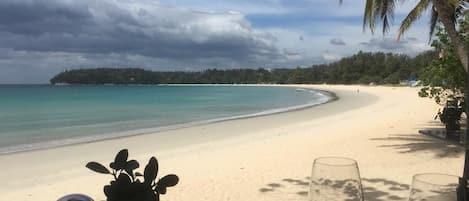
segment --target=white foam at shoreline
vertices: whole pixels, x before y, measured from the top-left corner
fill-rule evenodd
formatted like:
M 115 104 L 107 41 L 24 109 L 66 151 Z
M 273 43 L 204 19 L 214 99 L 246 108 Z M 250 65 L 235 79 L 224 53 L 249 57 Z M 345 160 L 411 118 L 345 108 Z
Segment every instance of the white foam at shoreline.
M 160 132 L 170 130 L 208 124 L 225 121 L 248 118 L 263 116 L 286 112 L 303 109 L 326 103 L 334 99 L 334 97 L 327 92 L 301 88 L 296 88 L 300 91 L 305 91 L 319 96 L 320 97 L 306 104 L 299 105 L 282 108 L 277 108 L 249 114 L 226 117 L 185 123 L 165 126 L 161 126 L 153 128 L 139 129 L 123 132 L 117 132 L 100 135 L 95 135 L 78 137 L 51 141 L 34 143 L 10 146 L 0 148 L 0 155 L 44 149 L 53 148 L 77 144 L 87 143 L 131 136 L 141 135 Z

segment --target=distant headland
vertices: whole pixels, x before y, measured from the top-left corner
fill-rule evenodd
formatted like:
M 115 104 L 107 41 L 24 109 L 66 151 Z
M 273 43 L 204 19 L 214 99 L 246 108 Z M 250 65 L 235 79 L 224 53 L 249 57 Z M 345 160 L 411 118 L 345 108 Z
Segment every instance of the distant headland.
M 50 83 L 55 85 L 70 84 L 99 85 L 109 84 L 124 85 L 141 84 L 145 85 L 166 84 L 319 84 L 323 83 L 338 84 L 398 84 L 400 81 L 418 78 L 421 69 L 428 65 L 436 56 L 435 52 L 431 51 L 425 52 L 414 57 L 410 57 L 406 55 L 387 53 L 369 53 L 361 52 L 332 63 L 316 65 L 307 68 L 283 69 L 266 69 L 262 68 L 254 69 L 210 69 L 202 71 L 189 72 L 185 71 L 164 72 L 158 71 L 151 71 L 138 68 L 98 68 L 67 70 L 58 74 L 50 79 Z

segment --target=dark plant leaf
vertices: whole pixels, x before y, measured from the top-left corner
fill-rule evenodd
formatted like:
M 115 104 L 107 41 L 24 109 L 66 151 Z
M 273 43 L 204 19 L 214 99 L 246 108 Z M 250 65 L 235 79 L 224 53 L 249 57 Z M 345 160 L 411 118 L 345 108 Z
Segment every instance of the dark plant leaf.
M 104 186 L 103 190 L 105 195 L 107 196 L 105 197 L 111 197 L 112 196 L 111 185 L 107 185 L 105 186 Z
M 158 186 L 157 185 L 156 190 L 159 194 L 164 194 L 162 195 L 166 194 L 167 190 L 168 189 L 164 186 Z
M 116 181 L 118 184 L 123 185 L 131 184 L 132 181 L 131 180 L 129 176 L 130 175 L 124 174 L 126 173 L 123 173 L 119 174 L 119 175 Z
M 126 162 L 126 164 L 124 170 L 133 178 L 135 178 L 134 173 L 133 175 L 133 171 L 139 167 L 139 163 L 135 160 L 133 160 Z
M 122 149 L 124 150 L 119 151 L 115 158 L 114 162 L 110 163 L 110 167 L 116 170 L 120 170 L 125 169 L 126 164 L 128 157 L 128 150 L 126 149 Z
M 125 170 L 125 173 L 126 171 L 128 175 L 134 180 L 135 180 L 135 176 L 136 177 L 133 172 L 133 170 Z
M 123 169 L 120 167 L 123 166 L 114 162 L 111 162 L 109 165 L 112 169 L 117 170 Z
M 106 167 L 99 163 L 95 162 L 90 162 L 88 163 L 87 163 L 86 167 L 91 170 L 99 173 L 106 174 L 110 174 L 110 172 Z
M 148 184 L 152 184 L 150 183 L 155 180 L 157 175 L 158 169 L 158 162 L 156 158 L 155 157 L 151 157 L 148 164 L 146 166 L 144 172 L 144 182 Z
M 110 163 L 111 168 L 114 169 L 111 173 L 106 167 L 96 162 L 89 162 L 86 167 L 96 172 L 107 174 L 113 174 L 116 179 L 110 182 L 110 185 L 105 185 L 103 191 L 106 196 L 108 201 L 160 201 L 160 194 L 166 194 L 167 190 L 167 187 L 175 186 L 179 181 L 179 177 L 173 174 L 167 175 L 156 181 L 159 167 L 157 159 L 155 157 L 151 157 L 148 163 L 145 167 L 143 174 L 140 172 L 135 172 L 139 167 L 139 163 L 135 160 L 128 161 L 128 153 L 127 149 L 122 149 L 116 156 L 114 162 Z M 143 179 L 137 179 L 134 177 L 143 177 Z
M 135 176 L 142 176 L 144 175 L 139 172 L 137 172 L 136 171 Z
M 128 158 L 128 150 L 126 149 L 122 149 L 124 150 L 119 151 L 115 158 L 114 162 L 117 163 L 126 162 Z
M 128 170 L 134 170 L 138 168 L 139 167 L 139 163 L 135 160 L 131 160 L 127 162 L 126 165 L 125 169 Z
M 161 194 L 166 194 L 167 190 L 167 187 L 175 186 L 178 183 L 179 179 L 177 175 L 171 174 L 169 175 L 167 175 L 160 179 L 157 184 L 156 191 L 160 193 Z
M 169 187 L 174 186 L 178 183 L 179 179 L 177 175 L 171 174 L 165 176 L 159 180 L 157 185 L 160 186 Z

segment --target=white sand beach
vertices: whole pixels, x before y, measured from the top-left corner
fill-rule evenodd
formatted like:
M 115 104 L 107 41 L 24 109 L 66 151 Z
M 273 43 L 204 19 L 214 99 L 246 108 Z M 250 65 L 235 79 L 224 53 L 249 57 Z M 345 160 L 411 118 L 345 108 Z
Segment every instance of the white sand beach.
M 69 193 L 81 193 L 89 195 L 96 200 L 105 200 L 102 189 L 112 178 L 108 175 L 97 174 L 84 167 L 88 161 L 97 161 L 107 165 L 119 150 L 125 148 L 129 149 L 130 157 L 139 161 L 142 169 L 151 156 L 156 156 L 160 164 L 160 176 L 170 173 L 178 174 L 181 183 L 169 189 L 167 195 L 162 195 L 160 200 L 177 201 L 243 201 L 306 200 L 303 193 L 308 191 L 308 186 L 296 181 L 307 181 L 306 177 L 310 176 L 313 160 L 318 157 L 327 156 L 340 156 L 352 158 L 358 161 L 365 193 L 365 201 L 390 200 L 407 200 L 412 175 L 419 173 L 434 172 L 458 175 L 462 173 L 464 152 L 463 148 L 443 141 L 418 134 L 418 130 L 438 126 L 439 122 L 432 120 L 439 107 L 432 100 L 417 97 L 418 88 L 396 87 L 364 86 L 300 85 L 333 92 L 341 99 L 330 103 L 306 109 L 273 115 L 208 124 L 157 133 L 49 149 L 0 156 L 1 171 L 0 172 L 0 201 L 51 201 Z

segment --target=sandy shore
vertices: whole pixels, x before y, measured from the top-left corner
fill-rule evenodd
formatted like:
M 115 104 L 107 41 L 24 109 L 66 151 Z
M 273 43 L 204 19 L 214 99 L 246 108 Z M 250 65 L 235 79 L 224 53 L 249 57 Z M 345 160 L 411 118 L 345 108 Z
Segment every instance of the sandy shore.
M 180 129 L 159 133 L 37 151 L 0 156 L 1 169 L 0 174 L 0 200 L 30 201 L 52 201 L 63 195 L 73 193 L 83 193 L 91 196 L 96 200 L 105 200 L 101 187 L 111 179 L 108 175 L 95 174 L 84 167 L 88 161 L 96 161 L 108 164 L 119 149 L 128 148 L 130 152 L 130 157 L 139 160 L 142 167 L 151 155 L 157 156 L 160 163 L 160 175 L 174 173 L 180 175 L 181 180 L 179 185 L 169 190 L 167 195 L 162 195 L 162 200 L 181 201 L 273 200 L 304 200 L 304 192 L 308 192 L 308 186 L 301 183 L 310 175 L 313 158 L 324 156 L 341 156 L 353 158 L 358 161 L 365 191 L 365 198 L 370 201 L 387 200 L 406 200 L 412 175 L 419 173 L 435 172 L 459 175 L 462 171 L 463 163 L 463 148 L 418 134 L 418 130 L 440 125 L 432 119 L 439 107 L 430 100 L 417 97 L 418 88 L 346 86 L 335 86 L 319 85 L 307 86 L 336 93 L 340 100 L 308 109 L 267 116 L 223 122 Z

